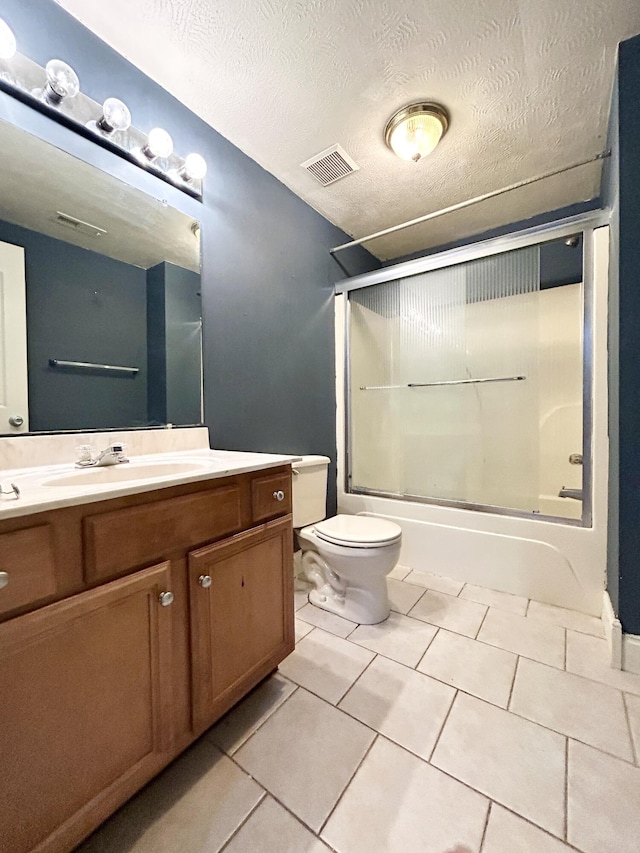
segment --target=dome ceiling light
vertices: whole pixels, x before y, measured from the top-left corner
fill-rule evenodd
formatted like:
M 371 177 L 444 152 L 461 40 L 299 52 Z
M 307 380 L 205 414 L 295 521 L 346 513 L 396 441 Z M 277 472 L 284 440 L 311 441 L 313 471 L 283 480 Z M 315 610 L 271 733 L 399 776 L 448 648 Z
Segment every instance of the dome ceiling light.
M 387 145 L 400 159 L 418 161 L 432 152 L 448 129 L 449 123 L 449 117 L 445 108 L 438 104 L 430 102 L 418 102 L 404 107 L 397 111 L 389 120 L 385 129 L 385 141 Z

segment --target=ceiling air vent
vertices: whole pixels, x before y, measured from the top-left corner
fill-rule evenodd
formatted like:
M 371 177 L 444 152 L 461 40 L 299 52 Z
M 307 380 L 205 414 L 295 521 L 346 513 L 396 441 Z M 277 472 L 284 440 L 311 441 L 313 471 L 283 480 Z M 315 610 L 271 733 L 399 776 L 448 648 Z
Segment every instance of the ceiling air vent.
M 79 219 L 70 214 L 65 213 L 57 210 L 54 220 L 57 224 L 70 228 L 75 231 L 93 237 L 99 237 L 107 234 L 106 230 L 90 223 Z
M 320 184 L 327 186 L 347 176 L 360 168 L 339 144 L 335 144 L 300 165 L 313 175 Z

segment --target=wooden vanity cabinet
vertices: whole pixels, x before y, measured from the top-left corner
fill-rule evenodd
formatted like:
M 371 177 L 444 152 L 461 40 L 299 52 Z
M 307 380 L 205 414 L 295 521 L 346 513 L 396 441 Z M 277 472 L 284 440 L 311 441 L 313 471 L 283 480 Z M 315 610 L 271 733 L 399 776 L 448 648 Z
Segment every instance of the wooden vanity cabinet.
M 0 760 L 2 767 L 0 774 L 0 838 L 6 851 L 67 850 L 77 842 L 79 832 L 89 831 L 168 762 L 171 750 L 170 685 L 171 663 L 171 619 L 169 610 L 158 601 L 170 582 L 167 562 L 56 603 L 0 625 Z
M 129 496 L 0 522 L 0 572 L 8 567 L 9 583 L 0 593 L 0 847 L 14 853 L 67 853 L 272 670 L 294 648 L 291 514 L 289 466 Z M 276 476 L 287 498 L 273 497 L 281 515 L 266 523 L 254 517 L 253 480 Z M 258 486 L 261 513 L 265 513 L 263 484 Z
M 294 643 L 291 601 L 293 596 L 292 545 L 290 518 L 266 524 L 189 554 L 189 592 L 191 607 L 192 701 L 194 730 L 199 732 L 208 727 L 245 693 L 247 680 L 255 684 L 267 675 L 293 648 Z

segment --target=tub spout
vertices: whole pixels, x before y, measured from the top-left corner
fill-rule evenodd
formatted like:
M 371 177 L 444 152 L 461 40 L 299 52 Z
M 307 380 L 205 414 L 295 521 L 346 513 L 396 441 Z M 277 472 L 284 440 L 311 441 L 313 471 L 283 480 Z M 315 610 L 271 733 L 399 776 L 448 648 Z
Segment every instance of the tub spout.
M 562 498 L 570 498 L 576 500 L 583 501 L 583 489 L 569 488 L 562 487 L 557 495 Z

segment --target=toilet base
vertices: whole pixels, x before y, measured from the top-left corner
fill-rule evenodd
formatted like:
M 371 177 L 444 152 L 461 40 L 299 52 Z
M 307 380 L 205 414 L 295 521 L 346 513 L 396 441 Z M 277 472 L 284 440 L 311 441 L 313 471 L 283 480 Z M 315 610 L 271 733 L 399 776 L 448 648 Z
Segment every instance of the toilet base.
M 311 525 L 297 533 L 302 550 L 302 575 L 316 587 L 309 594 L 309 603 L 358 624 L 377 624 L 387 619 L 390 611 L 386 577 L 396 564 L 400 553 L 400 540 L 378 547 L 346 547 L 320 539 Z
M 348 595 L 340 598 L 329 586 L 328 590 L 324 587 L 312 589 L 309 593 L 309 602 L 319 608 L 340 616 L 350 621 L 360 624 L 377 624 L 386 620 L 391 612 L 387 601 L 386 606 L 377 602 L 375 607 L 372 607 L 366 590 L 360 590 L 350 589 Z

